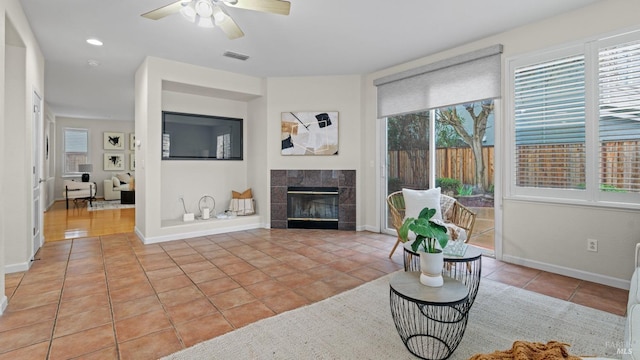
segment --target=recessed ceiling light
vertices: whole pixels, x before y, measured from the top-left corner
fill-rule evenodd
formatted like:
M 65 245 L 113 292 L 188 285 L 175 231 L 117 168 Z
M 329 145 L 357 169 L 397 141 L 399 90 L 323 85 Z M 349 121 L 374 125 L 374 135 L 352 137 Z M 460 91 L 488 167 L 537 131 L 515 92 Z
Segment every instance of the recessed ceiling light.
M 103 42 L 95 38 L 90 38 L 86 40 L 86 42 L 92 45 L 97 46 L 102 46 L 103 44 Z
M 100 65 L 100 62 L 97 60 L 93 59 L 89 59 L 88 62 L 89 65 L 93 67 L 96 67 Z

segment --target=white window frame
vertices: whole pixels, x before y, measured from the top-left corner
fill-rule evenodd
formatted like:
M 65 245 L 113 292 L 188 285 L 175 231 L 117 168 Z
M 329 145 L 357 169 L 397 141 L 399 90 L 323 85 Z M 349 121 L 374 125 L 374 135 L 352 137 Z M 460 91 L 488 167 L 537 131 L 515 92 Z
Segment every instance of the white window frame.
M 506 59 L 505 74 L 505 135 L 506 153 L 505 174 L 506 188 L 505 199 L 569 204 L 636 209 L 640 209 L 640 193 L 620 193 L 600 191 L 599 182 L 599 101 L 598 66 L 598 52 L 600 48 L 635 41 L 640 41 L 640 30 L 618 34 L 614 34 L 596 39 L 589 39 L 579 42 Z M 514 96 L 515 70 L 520 67 L 572 56 L 584 53 L 585 59 L 585 144 L 586 151 L 585 174 L 586 190 L 521 187 L 516 186 L 515 178 L 516 170 L 515 137 Z
M 87 141 L 87 150 L 86 154 L 87 158 L 87 162 L 90 162 L 90 136 L 89 129 L 83 128 L 63 128 L 62 141 L 63 142 L 62 147 L 62 177 L 77 177 L 82 175 L 82 172 L 78 171 L 72 172 L 66 172 L 67 166 L 67 162 L 66 141 L 66 131 L 79 131 L 86 133 Z

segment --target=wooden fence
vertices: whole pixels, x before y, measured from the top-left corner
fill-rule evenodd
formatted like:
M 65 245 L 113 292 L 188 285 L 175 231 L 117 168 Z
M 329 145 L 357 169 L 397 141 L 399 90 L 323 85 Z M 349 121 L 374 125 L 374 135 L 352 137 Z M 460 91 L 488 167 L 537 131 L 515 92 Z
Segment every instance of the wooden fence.
M 576 189 L 585 186 L 585 167 L 586 161 L 584 144 L 556 144 L 554 145 L 527 145 L 519 146 L 516 152 L 516 159 L 519 165 L 519 169 L 516 173 L 516 186 L 527 187 L 568 188 Z
M 398 178 L 402 186 L 409 186 L 419 188 L 423 188 L 428 187 L 429 171 L 428 158 L 429 160 L 429 150 L 413 150 L 405 151 L 388 151 L 388 178 Z M 436 149 L 436 178 L 452 178 L 460 180 L 464 184 L 475 184 L 475 163 L 472 150 L 468 148 L 440 148 Z M 483 156 L 485 160 L 485 175 L 482 183 L 487 187 L 493 184 L 494 174 L 494 146 L 489 147 L 483 147 Z
M 524 165 L 517 174 L 517 182 L 518 186 L 557 188 L 570 188 L 577 189 L 584 188 L 586 180 L 586 157 L 584 144 L 557 144 L 555 145 L 534 145 L 520 146 L 517 151 L 517 158 L 520 164 Z M 603 190 L 612 191 L 640 191 L 640 141 L 614 141 L 600 144 L 599 180 Z
M 516 159 L 522 165 L 516 179 L 518 186 L 557 188 L 580 188 L 584 186 L 586 162 L 584 144 L 554 144 L 552 145 L 532 145 L 520 146 L 516 151 Z M 600 150 L 599 176 L 602 186 L 615 188 L 625 191 L 640 191 L 640 141 L 620 141 L 601 143 Z M 388 177 L 397 179 L 398 185 L 419 188 L 428 187 L 429 169 L 428 164 L 429 154 L 428 150 L 412 150 L 408 151 L 388 151 Z M 475 184 L 475 163 L 472 151 L 468 146 L 464 148 L 436 148 L 436 178 L 451 178 L 460 180 L 464 184 Z M 494 147 L 483 147 L 483 155 L 485 162 L 485 174 L 482 180 L 486 189 L 494 183 Z

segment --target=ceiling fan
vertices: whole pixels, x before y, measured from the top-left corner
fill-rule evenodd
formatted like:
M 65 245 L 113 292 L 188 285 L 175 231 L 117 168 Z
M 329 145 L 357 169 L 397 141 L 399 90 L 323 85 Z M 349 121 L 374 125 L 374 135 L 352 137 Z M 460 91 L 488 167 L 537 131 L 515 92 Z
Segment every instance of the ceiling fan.
M 243 32 L 231 17 L 227 13 L 225 7 L 232 7 L 263 12 L 285 15 L 289 15 L 290 7 L 290 2 L 282 0 L 180 0 L 143 14 L 141 16 L 149 19 L 156 20 L 160 19 L 172 14 L 179 12 L 190 21 L 202 27 L 212 27 L 219 26 L 229 39 L 235 39 L 244 36 Z

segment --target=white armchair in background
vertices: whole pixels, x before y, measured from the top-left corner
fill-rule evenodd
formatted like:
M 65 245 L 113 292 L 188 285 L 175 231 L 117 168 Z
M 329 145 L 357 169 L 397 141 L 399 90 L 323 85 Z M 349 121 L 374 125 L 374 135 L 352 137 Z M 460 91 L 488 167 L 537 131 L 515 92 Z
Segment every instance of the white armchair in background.
M 89 201 L 90 206 L 92 206 L 92 202 L 95 198 L 97 189 L 95 182 L 80 182 L 69 180 L 64 180 L 64 186 L 63 195 L 66 201 L 66 208 L 69 209 L 69 199 L 73 200 L 76 202 L 79 200 L 84 200 Z

